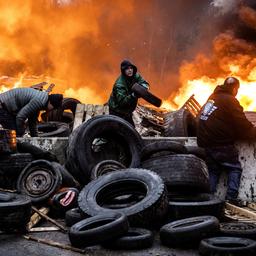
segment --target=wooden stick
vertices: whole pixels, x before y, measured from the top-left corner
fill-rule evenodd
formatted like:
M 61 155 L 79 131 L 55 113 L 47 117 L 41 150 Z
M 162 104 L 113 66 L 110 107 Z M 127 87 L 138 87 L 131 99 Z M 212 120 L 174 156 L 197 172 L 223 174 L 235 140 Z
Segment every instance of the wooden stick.
M 27 226 L 29 231 L 30 231 L 32 227 L 33 227 L 41 220 L 42 216 L 40 215 L 37 212 L 35 213 L 31 216 L 30 221 Z M 39 209 L 39 212 L 45 214 L 45 215 L 48 214 L 49 210 L 50 212 L 50 209 L 46 207 L 43 207 Z
M 68 229 L 56 221 L 49 217 L 45 214 L 44 214 L 38 210 L 38 209 L 33 206 L 32 205 L 32 209 L 36 212 L 41 216 L 46 219 L 50 222 L 57 226 L 58 227 L 63 231 L 66 232 L 68 231 Z
M 32 228 L 28 231 L 31 232 L 45 232 L 58 231 L 61 229 L 57 227 L 34 227 L 36 228 Z
M 87 252 L 85 250 L 73 247 L 69 245 L 58 243 L 60 242 L 56 242 L 51 240 L 41 239 L 42 238 L 37 238 L 30 236 L 25 235 L 22 237 L 28 240 L 36 241 L 36 242 L 52 246 L 57 247 L 63 249 L 70 250 L 76 252 L 83 253 Z

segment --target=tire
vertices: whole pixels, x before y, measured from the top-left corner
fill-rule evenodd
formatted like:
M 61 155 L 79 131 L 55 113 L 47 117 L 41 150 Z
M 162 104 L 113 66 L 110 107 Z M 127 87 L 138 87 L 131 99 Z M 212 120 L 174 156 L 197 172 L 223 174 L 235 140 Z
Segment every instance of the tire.
M 62 177 L 60 171 L 56 168 L 50 162 L 43 160 L 36 160 L 27 165 L 23 170 L 18 178 L 17 185 L 17 190 L 23 194 L 28 195 L 33 203 L 37 203 L 42 202 L 50 198 L 53 194 L 59 190 L 62 184 Z
M 79 208 L 88 216 L 94 216 L 101 213 L 116 212 L 122 212 L 128 217 L 129 222 L 132 226 L 152 228 L 157 227 L 161 224 L 167 213 L 168 204 L 168 200 L 164 184 L 161 178 L 153 172 L 141 169 L 131 169 L 133 168 L 124 170 L 121 172 L 113 172 L 100 177 L 97 179 L 89 183 L 80 193 L 78 201 Z M 138 195 L 142 197 L 142 198 L 127 207 L 117 208 L 112 209 L 109 204 L 115 197 L 132 194 Z
M 33 156 L 29 153 L 15 153 L 17 154 L 3 155 L 0 158 L 0 166 L 5 175 L 18 177 L 24 167 L 28 164 L 33 161 Z
M 57 121 L 60 122 L 69 123 L 73 121 L 75 115 L 76 109 L 77 104 L 82 103 L 78 100 L 73 98 L 64 98 L 62 102 L 62 106 L 61 108 L 55 109 L 49 112 L 48 116 L 48 120 L 47 121 L 46 112 L 42 113 L 41 115 L 41 119 L 45 122 Z M 66 112 L 64 111 L 67 110 L 69 110 L 73 113 Z M 70 120 L 71 116 L 72 118 L 70 122 Z M 70 115 L 68 114 L 72 114 L 73 115 Z
M 197 157 L 202 159 L 205 160 L 206 158 L 206 153 L 204 149 L 204 148 L 199 147 L 195 146 L 186 146 L 186 149 L 189 155 L 190 154 L 197 156 Z
M 167 187 L 168 191 L 178 191 L 209 192 L 210 187 L 209 182 L 209 176 L 207 167 L 205 162 L 193 155 L 184 155 L 178 154 L 176 155 L 172 155 L 158 156 L 147 160 L 142 162 L 142 168 L 151 170 L 155 172 L 160 175 L 163 179 Z
M 219 219 L 223 218 L 224 212 L 224 201 L 221 200 L 215 196 L 210 194 L 200 194 L 192 195 L 194 194 L 190 195 L 182 195 L 174 197 L 169 198 L 169 214 L 168 218 L 172 220 L 174 220 L 192 217 L 206 215 L 210 215 L 214 216 Z
M 144 146 L 141 152 L 141 160 L 143 161 L 151 158 L 155 153 L 159 153 L 163 151 L 167 152 L 170 154 L 183 154 L 187 153 L 186 147 L 181 144 L 176 142 L 162 141 L 158 141 L 156 142 L 150 143 Z M 159 154 L 158 155 L 159 157 Z
M 68 124 L 59 122 L 45 122 L 47 123 L 42 123 L 38 124 L 38 127 L 39 137 L 65 137 L 69 136 L 70 132 L 70 130 Z
M 201 242 L 199 248 L 199 254 L 203 256 L 210 256 L 214 255 L 223 256 L 251 256 L 255 255 L 256 251 L 256 241 L 249 239 L 244 238 L 226 237 L 211 237 L 213 238 L 203 239 Z
M 157 107 L 160 107 L 162 103 L 162 100 L 156 96 L 151 93 L 150 91 L 139 84 L 137 83 L 135 83 L 132 87 L 132 91 L 134 92 L 148 102 Z
M 68 227 L 72 226 L 78 222 L 86 218 L 82 215 L 82 214 L 79 208 L 75 208 L 68 210 L 65 214 L 65 220 L 66 224 Z
M 108 173 L 110 172 L 117 171 L 121 169 L 125 169 L 126 167 L 121 163 L 117 161 L 113 160 L 105 160 L 100 162 L 92 169 L 91 176 L 91 180 L 97 179 L 98 177 Z
M 191 137 L 196 136 L 196 123 L 195 119 L 189 111 L 185 109 L 181 108 L 182 109 L 165 114 L 164 121 L 164 127 L 165 127 L 164 131 L 164 135 L 167 137 Z
M 52 162 L 51 165 L 52 163 L 53 168 L 58 170 L 61 174 L 62 178 L 62 186 L 65 187 L 72 187 L 79 188 L 80 186 L 80 185 L 76 179 L 67 171 L 65 167 L 60 164 L 56 162 Z
M 117 250 L 137 250 L 144 249 L 152 247 L 154 241 L 154 237 L 152 232 L 150 230 L 138 228 L 129 228 L 128 233 L 121 237 L 117 239 L 112 241 L 108 241 L 107 243 L 102 244 L 103 247 L 108 249 Z
M 142 145 L 142 139 L 136 130 L 126 121 L 120 117 L 109 115 L 103 115 L 94 117 L 83 123 L 76 129 L 73 136 L 71 135 L 67 152 L 67 161 L 66 165 L 68 169 L 81 184 L 86 184 L 90 179 L 92 169 L 95 165 L 104 160 L 115 160 L 120 162 L 127 167 L 138 167 L 140 164 L 140 153 Z M 99 151 L 95 150 L 95 139 L 102 139 L 108 142 L 99 148 Z
M 102 214 L 89 218 L 83 220 L 79 222 L 72 226 L 69 232 L 69 237 L 70 241 L 73 246 L 82 248 L 99 244 L 106 241 L 116 238 L 123 235 L 127 232 L 129 228 L 129 224 L 127 218 L 124 214 L 118 213 L 105 213 L 107 214 Z
M 160 230 L 160 238 L 162 243 L 166 246 L 172 248 L 176 247 L 183 248 L 192 248 L 198 246 L 200 241 L 204 238 L 214 236 L 219 230 L 219 222 L 217 218 L 212 216 L 202 216 L 198 217 L 188 218 L 169 223 L 163 226 Z
M 19 230 L 24 231 L 27 223 L 29 222 L 31 213 L 31 203 L 30 199 L 26 196 L 12 193 L 7 193 L 5 194 L 11 198 L 6 201 L 0 199 L 0 230 L 6 231 L 6 232 L 15 230 Z
M 228 222 L 226 223 L 221 223 L 220 226 L 220 235 L 223 236 L 236 237 L 253 239 L 256 240 L 256 224 L 252 223 L 240 222 Z

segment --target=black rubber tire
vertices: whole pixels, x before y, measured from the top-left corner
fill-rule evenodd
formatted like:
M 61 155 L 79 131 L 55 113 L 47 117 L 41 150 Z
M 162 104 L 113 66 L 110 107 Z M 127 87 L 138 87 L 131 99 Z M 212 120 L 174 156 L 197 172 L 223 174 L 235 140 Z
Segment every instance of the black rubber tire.
M 70 130 L 68 124 L 60 122 L 45 122 L 47 123 L 42 123 L 38 124 L 38 132 L 39 132 L 38 136 L 41 137 L 65 137 L 69 136 L 70 132 Z
M 146 160 L 141 163 L 142 168 L 151 170 L 155 172 L 160 175 L 163 179 L 167 187 L 168 191 L 186 191 L 209 192 L 210 189 L 208 169 L 206 163 L 201 159 L 193 155 L 186 155 L 179 154 L 175 155 L 169 155 L 159 156 Z
M 109 241 L 106 243 L 102 244 L 103 247 L 108 249 L 117 250 L 137 250 L 144 249 L 152 247 L 154 241 L 154 237 L 152 231 L 146 229 L 138 228 L 129 228 L 128 233 L 121 237 L 115 240 Z
M 75 115 L 76 109 L 77 104 L 82 103 L 78 100 L 73 98 L 64 98 L 62 102 L 62 107 L 51 111 L 48 114 L 48 122 L 55 121 L 67 123 L 69 123 L 73 121 Z M 47 112 L 45 112 L 41 114 L 41 119 L 45 122 L 47 122 L 46 113 Z M 73 113 L 66 112 L 64 111 L 67 110 L 69 110 Z
M 81 212 L 79 208 L 75 208 L 68 210 L 65 214 L 65 220 L 66 224 L 68 227 L 72 226 L 78 222 L 84 219 L 85 219 L 85 218 Z
M 167 137 L 191 137 L 196 136 L 196 123 L 195 119 L 189 111 L 185 109 L 181 108 L 182 109 L 165 114 L 164 121 L 164 127 L 165 127 L 164 131 L 164 135 Z
M 162 243 L 166 246 L 172 248 L 176 247 L 183 248 L 192 248 L 198 246 L 200 241 L 204 238 L 210 237 L 215 235 L 219 230 L 219 222 L 217 218 L 212 216 L 200 216 L 198 217 L 188 218 L 172 222 L 165 225 L 160 229 L 160 238 Z
M 65 187 L 71 187 L 80 188 L 80 185 L 78 181 L 69 173 L 65 167 L 60 164 L 56 162 L 52 162 L 53 167 L 59 171 L 61 173 L 62 177 L 62 186 Z
M 145 227 L 152 228 L 159 227 L 166 215 L 168 210 L 168 200 L 166 190 L 162 180 L 156 173 L 142 169 L 134 169 L 130 168 L 119 172 L 113 172 L 100 177 L 84 187 L 80 193 L 78 201 L 79 208 L 86 214 L 90 216 L 94 216 L 101 213 L 116 212 L 122 212 L 127 216 L 131 225 L 137 227 Z M 116 196 L 135 194 L 143 196 L 139 201 L 129 205 L 129 207 L 110 209 L 108 203 Z
M 104 160 L 117 160 L 127 167 L 138 167 L 140 164 L 140 153 L 142 145 L 142 139 L 133 126 L 123 119 L 119 117 L 111 115 L 103 115 L 94 117 L 83 123 L 75 130 L 74 135 L 70 137 L 67 153 L 67 163 L 66 165 L 68 169 L 80 183 L 86 184 L 90 179 L 92 168 L 98 163 Z M 110 143 L 106 143 L 98 153 L 92 147 L 94 140 L 97 138 L 105 138 Z M 121 151 L 123 159 L 121 158 Z
M 139 84 L 137 83 L 135 83 L 132 87 L 132 91 L 136 93 L 136 95 L 138 95 L 148 102 L 157 107 L 160 107 L 162 103 L 162 100 L 156 96 L 151 93 L 150 91 Z
M 155 154 L 160 152 L 165 151 L 169 152 L 169 154 L 186 154 L 187 152 L 186 147 L 183 145 L 177 142 L 163 141 L 158 141 L 150 143 L 149 143 L 145 145 L 142 149 L 141 154 L 141 160 L 144 161 L 151 158 L 151 156 Z
M 186 146 L 187 153 L 190 154 L 194 155 L 204 160 L 206 159 L 206 154 L 205 149 L 200 147 L 194 146 Z
M 224 201 L 221 200 L 217 197 L 211 194 L 197 194 L 195 195 L 191 194 L 193 195 L 181 195 L 173 197 L 170 198 L 170 194 L 169 197 L 169 208 L 168 217 L 169 219 L 174 220 L 186 218 L 193 217 L 197 216 L 210 215 L 214 216 L 219 219 L 222 219 L 224 215 Z
M 70 110 L 73 114 L 75 117 L 76 108 L 77 104 L 78 104 L 82 103 L 78 100 L 74 98 L 64 98 L 62 102 L 62 107 L 63 111 L 66 110 Z
M 256 240 L 256 224 L 254 223 L 240 222 L 240 221 L 238 222 L 232 222 L 220 223 L 220 236 L 238 237 L 243 238 L 247 238 Z
M 0 166 L 5 175 L 9 175 L 17 177 L 21 172 L 24 167 L 28 164 L 33 161 L 33 156 L 29 153 L 18 153 L 14 154 L 6 155 L 1 155 L 0 158 Z
M 98 177 L 108 173 L 111 172 L 121 170 L 126 168 L 123 164 L 117 161 L 113 160 L 105 160 L 100 162 L 92 169 L 91 176 L 91 180 L 97 179 Z
M 5 193 L 10 196 L 10 200 L 4 201 L 6 200 L 0 200 L 0 230 L 7 231 L 5 232 L 16 230 L 21 230 L 21 231 L 25 230 L 25 225 L 29 222 L 31 213 L 31 200 L 27 196 L 11 193 Z
M 203 239 L 201 242 L 199 248 L 199 254 L 203 256 L 211 256 L 215 255 L 222 256 L 252 256 L 256 254 L 256 241 L 249 239 L 244 238 L 226 237 L 211 237 L 213 238 Z
M 39 203 L 44 201 L 50 198 L 55 192 L 59 190 L 62 184 L 62 176 L 59 170 L 52 165 L 52 163 L 45 160 L 36 160 L 27 165 L 23 170 L 19 176 L 17 182 L 17 190 L 23 194 L 28 195 L 33 203 Z
M 95 245 L 100 244 L 109 240 L 111 240 L 121 236 L 127 233 L 129 228 L 129 224 L 127 218 L 124 214 L 120 213 L 106 213 L 102 214 L 89 218 L 85 219 L 79 222 L 72 226 L 69 232 L 69 237 L 70 241 L 73 246 L 82 248 Z

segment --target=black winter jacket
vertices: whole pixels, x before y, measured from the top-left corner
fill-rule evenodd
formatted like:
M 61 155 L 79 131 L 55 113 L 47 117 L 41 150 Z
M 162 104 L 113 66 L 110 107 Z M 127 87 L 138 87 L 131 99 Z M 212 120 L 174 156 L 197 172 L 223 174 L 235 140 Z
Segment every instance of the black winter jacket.
M 206 103 L 203 107 L 198 116 L 197 129 L 197 142 L 199 146 L 204 147 L 211 147 L 229 145 L 233 145 L 235 141 L 240 140 L 247 140 L 256 139 L 256 128 L 247 119 L 243 111 L 243 109 L 236 98 L 232 95 L 222 86 L 217 86 L 215 90 Z

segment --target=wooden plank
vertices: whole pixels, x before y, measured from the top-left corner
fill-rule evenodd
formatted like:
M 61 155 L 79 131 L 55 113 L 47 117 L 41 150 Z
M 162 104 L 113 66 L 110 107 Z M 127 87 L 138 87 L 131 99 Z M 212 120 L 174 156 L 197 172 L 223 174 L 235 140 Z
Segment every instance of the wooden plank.
M 103 115 L 103 110 L 104 106 L 102 105 L 95 105 L 95 107 L 94 112 L 95 112 L 94 116 Z
M 85 121 L 84 122 L 88 121 L 89 119 L 93 117 L 94 109 L 94 105 L 90 104 L 87 104 L 87 109 L 85 115 Z
M 229 203 L 225 203 L 225 207 L 226 209 L 231 211 L 233 213 L 243 217 L 247 217 L 248 218 L 256 221 L 256 212 L 254 212 L 250 210 L 248 209 L 250 208 L 242 208 Z
M 83 104 L 77 104 L 75 116 L 73 128 L 73 130 L 79 126 L 81 124 L 82 124 L 84 116 L 85 109 L 85 105 Z
M 36 212 L 31 216 L 30 221 L 27 225 L 29 232 L 42 218 L 43 217 Z M 50 208 L 48 207 L 43 207 L 39 209 L 40 212 L 44 214 L 48 214 L 50 210 Z
M 103 108 L 103 114 L 108 115 L 109 113 L 109 106 L 108 105 L 104 105 Z
M 256 203 L 248 203 L 247 207 L 256 211 Z
M 28 231 L 31 233 L 32 232 L 47 232 L 58 231 L 61 229 L 57 227 L 34 227 L 36 228 L 32 228 Z

